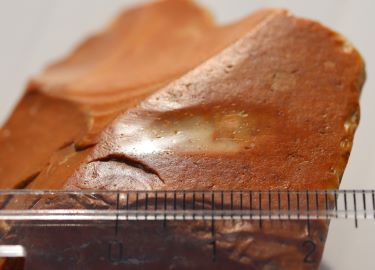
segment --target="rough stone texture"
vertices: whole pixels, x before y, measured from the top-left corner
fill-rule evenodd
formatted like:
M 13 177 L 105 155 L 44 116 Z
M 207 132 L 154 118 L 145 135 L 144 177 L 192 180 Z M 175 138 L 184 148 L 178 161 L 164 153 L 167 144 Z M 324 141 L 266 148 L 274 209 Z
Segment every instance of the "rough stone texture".
M 106 32 L 88 41 L 67 59 L 52 67 L 32 81 L 24 98 L 1 132 L 0 151 L 0 171 L 2 187 L 36 188 L 185 190 L 200 189 L 232 190 L 261 189 L 323 189 L 338 188 L 351 149 L 353 137 L 359 118 L 358 98 L 364 79 L 364 65 L 358 52 L 342 37 L 316 22 L 295 17 L 283 10 L 263 10 L 232 25 L 220 27 L 213 26 L 205 13 L 186 1 L 165 1 L 125 13 Z M 276 222 L 266 222 L 260 232 L 249 222 L 218 222 L 217 246 L 224 254 L 220 267 L 252 269 L 317 269 L 322 254 L 328 226 L 325 222 L 312 222 L 309 235 L 304 222 Z M 205 224 L 181 225 L 177 222 L 171 225 L 162 245 L 154 238 L 148 238 L 147 247 L 140 244 L 139 231 L 147 231 L 148 224 L 130 226 L 126 241 L 139 251 L 133 267 L 152 267 L 156 269 L 199 269 L 205 262 L 200 257 L 206 250 L 200 243 L 209 237 Z M 304 263 L 306 252 L 302 244 L 311 238 L 316 244 L 313 263 Z M 187 5 L 194 14 L 182 12 L 178 15 L 166 16 L 172 7 L 176 12 Z M 32 95 L 43 100 L 43 110 L 32 109 L 36 103 L 29 100 Z M 148 248 L 155 250 L 155 260 L 141 261 Z M 14 157 L 20 158 L 17 165 L 24 164 L 19 171 L 13 171 L 10 160 Z M 61 113 L 52 117 L 55 112 L 47 109 L 54 102 L 61 105 Z M 35 112 L 40 123 L 29 124 Z M 190 29 L 182 34 L 178 22 Z M 173 28 L 168 32 L 159 26 L 163 23 Z M 51 129 L 62 136 L 52 140 Z M 121 28 L 122 20 L 135 28 Z M 150 15 L 155 23 L 148 31 Z M 113 36 L 120 38 L 124 42 L 113 42 Z M 25 142 L 26 147 L 19 148 L 19 141 Z M 98 57 L 92 58 L 93 50 L 98 51 Z M 137 35 L 146 26 L 145 35 Z M 31 152 L 32 147 L 45 150 Z M 196 15 L 202 20 L 197 26 Z M 170 26 L 169 19 L 177 22 Z M 45 205 L 42 200 L 36 207 Z M 180 248 L 189 247 L 189 252 Z M 168 46 L 162 40 L 169 40 Z

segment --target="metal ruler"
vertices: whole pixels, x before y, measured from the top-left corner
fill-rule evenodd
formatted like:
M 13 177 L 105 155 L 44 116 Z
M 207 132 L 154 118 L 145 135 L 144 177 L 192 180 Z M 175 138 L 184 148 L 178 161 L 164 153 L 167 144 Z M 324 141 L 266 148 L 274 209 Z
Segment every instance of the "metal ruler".
M 135 240 L 132 234 L 144 234 L 140 239 L 150 237 L 151 243 L 154 236 L 152 233 L 155 229 L 162 239 L 168 238 L 172 228 L 176 223 L 180 227 L 194 228 L 198 227 L 207 235 L 202 243 L 209 245 L 209 262 L 214 263 L 224 256 L 219 243 L 223 228 L 222 222 L 242 222 L 251 224 L 253 233 L 266 235 L 271 230 L 268 224 L 277 224 L 278 220 L 284 224 L 307 227 L 307 234 L 300 242 L 296 241 L 302 250 L 301 269 L 315 269 L 313 265 L 319 265 L 323 245 L 317 237 L 318 227 L 327 220 L 343 219 L 352 220 L 357 228 L 359 219 L 375 220 L 375 190 L 305 190 L 295 191 L 273 190 L 211 191 L 91 191 L 34 190 L 2 190 L 0 194 L 0 218 L 2 233 L 0 240 L 0 256 L 25 258 L 25 269 L 33 269 L 50 259 L 50 267 L 57 269 L 55 263 L 59 260 L 69 265 L 72 254 L 89 251 L 112 266 L 128 266 L 131 261 L 147 260 L 146 255 L 139 257 L 136 249 L 132 251 L 127 243 Z M 52 235 L 62 235 L 60 240 L 51 245 L 41 245 L 34 238 L 43 239 Z M 147 241 L 141 239 L 139 245 L 145 244 L 143 252 L 147 255 Z M 100 262 L 85 261 L 85 266 L 100 265 Z M 140 233 L 137 226 L 144 228 Z M 62 249 L 64 255 L 57 255 Z M 232 225 L 225 224 L 225 229 Z M 69 247 L 75 252 L 70 252 Z

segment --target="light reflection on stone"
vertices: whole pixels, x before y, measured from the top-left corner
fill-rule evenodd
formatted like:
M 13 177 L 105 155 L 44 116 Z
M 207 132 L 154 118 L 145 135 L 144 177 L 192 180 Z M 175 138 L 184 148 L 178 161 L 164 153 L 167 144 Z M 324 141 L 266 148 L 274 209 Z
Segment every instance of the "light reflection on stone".
M 247 149 L 252 148 L 256 142 L 258 136 L 262 133 L 256 119 L 252 118 L 250 114 L 244 111 L 231 111 L 227 112 L 213 111 L 202 113 L 193 113 L 195 112 L 166 115 L 162 115 L 157 117 L 139 120 L 135 122 L 128 122 L 123 126 L 121 135 L 122 141 L 121 151 L 130 154 L 147 154 L 165 151 L 175 150 L 181 152 L 195 152 L 202 151 L 227 153 L 237 152 L 244 148 Z

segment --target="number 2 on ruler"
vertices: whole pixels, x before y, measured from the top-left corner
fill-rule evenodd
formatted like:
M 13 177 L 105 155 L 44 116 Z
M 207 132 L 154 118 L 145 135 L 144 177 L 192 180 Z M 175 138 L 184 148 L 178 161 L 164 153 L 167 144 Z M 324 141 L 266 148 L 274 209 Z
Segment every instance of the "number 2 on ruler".
M 306 251 L 304 259 L 305 264 L 306 263 L 313 263 L 315 262 L 314 258 L 314 254 L 316 250 L 316 244 L 311 240 L 307 240 L 303 242 L 303 247 Z

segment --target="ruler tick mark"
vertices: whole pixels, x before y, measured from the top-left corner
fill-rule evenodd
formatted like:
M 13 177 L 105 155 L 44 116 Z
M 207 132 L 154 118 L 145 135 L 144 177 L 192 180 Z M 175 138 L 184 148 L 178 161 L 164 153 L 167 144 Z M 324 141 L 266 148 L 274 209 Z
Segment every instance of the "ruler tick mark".
M 156 215 L 156 211 L 158 208 L 158 192 L 156 191 L 154 195 L 155 195 L 154 202 L 155 217 L 155 221 L 156 220 L 157 214 Z
M 366 210 L 367 212 L 366 205 L 366 197 L 365 190 L 362 191 L 363 203 L 364 217 L 364 219 L 367 219 L 367 215 Z
M 289 220 L 291 216 L 289 215 L 291 215 L 290 211 L 291 209 L 290 194 L 291 193 L 287 192 L 287 202 L 288 214 L 288 218 Z
M 329 208 L 328 201 L 328 195 L 327 190 L 324 191 L 325 201 L 325 206 L 326 216 L 325 214 L 327 221 L 329 217 L 328 212 Z
M 116 238 L 118 234 L 119 220 L 119 212 L 118 214 L 119 208 L 120 194 L 121 193 L 117 192 L 116 197 L 116 209 L 117 211 L 115 225 L 115 236 Z
M 306 202 L 307 218 L 307 228 L 308 236 L 310 236 L 311 235 L 310 224 L 309 207 L 310 209 L 309 202 L 309 193 L 310 192 L 306 191 Z
M 175 190 L 173 193 L 173 208 L 176 212 L 177 206 L 177 195 Z M 174 212 L 173 218 L 174 216 L 174 220 L 176 219 L 176 215 Z
M 205 194 L 206 193 L 202 192 L 202 210 L 206 209 L 205 208 Z
M 319 196 L 318 191 L 315 191 L 315 195 L 316 209 L 316 213 L 317 213 L 316 217 L 318 220 L 319 216 Z
M 353 193 L 353 197 L 354 207 L 355 223 L 355 227 L 358 228 L 357 212 L 357 207 L 356 198 L 356 194 L 354 190 Z
M 252 212 L 253 208 L 252 203 L 253 205 L 252 191 L 249 191 L 249 205 L 250 215 L 250 219 L 252 219 Z
M 258 192 L 259 204 L 259 228 L 262 229 L 262 195 L 261 191 Z
M 338 192 L 334 191 L 334 201 L 335 213 L 335 217 L 338 218 L 338 201 L 337 203 L 338 199 L 337 193 Z
M 165 190 L 164 195 L 164 214 L 163 227 L 166 227 L 167 220 L 166 218 L 167 202 L 167 193 Z
M 145 203 L 145 210 L 148 210 L 148 196 L 149 198 L 148 192 L 146 192 Z
M 240 193 L 240 207 L 241 213 L 240 217 L 242 220 L 243 216 L 243 211 L 242 213 L 243 207 L 243 195 L 241 190 Z
M 300 219 L 300 194 L 298 193 L 296 194 L 297 206 L 297 219 Z
M 271 192 L 272 191 L 268 190 L 268 205 L 269 215 L 269 219 L 271 219 L 271 212 L 272 208 L 271 203 Z
M 281 212 L 280 214 L 281 210 L 281 194 L 279 189 L 277 193 L 278 195 L 278 209 L 279 211 L 278 216 L 280 220 L 281 217 Z
M 345 216 L 346 220 L 348 218 L 348 214 L 346 213 L 348 213 L 347 202 L 347 193 L 345 189 L 344 194 L 344 202 Z
M 233 200 L 233 191 L 231 191 L 230 196 L 230 209 L 233 210 L 234 209 Z M 231 216 L 233 219 L 233 213 L 232 211 Z

